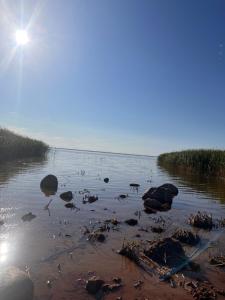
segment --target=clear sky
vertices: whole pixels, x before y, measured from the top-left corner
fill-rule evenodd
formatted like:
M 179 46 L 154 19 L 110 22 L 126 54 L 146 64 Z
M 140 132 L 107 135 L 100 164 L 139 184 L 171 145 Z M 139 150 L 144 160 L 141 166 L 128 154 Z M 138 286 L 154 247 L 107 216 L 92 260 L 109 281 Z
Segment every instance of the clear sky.
M 38 1 L 0 0 L 0 125 L 31 136 L 42 139 L 53 146 L 108 151 L 147 154 L 156 154 L 167 151 L 189 148 L 225 148 L 225 0 L 50 0 Z M 18 45 L 15 36 L 17 29 L 26 29 L 30 41 L 25 45 Z

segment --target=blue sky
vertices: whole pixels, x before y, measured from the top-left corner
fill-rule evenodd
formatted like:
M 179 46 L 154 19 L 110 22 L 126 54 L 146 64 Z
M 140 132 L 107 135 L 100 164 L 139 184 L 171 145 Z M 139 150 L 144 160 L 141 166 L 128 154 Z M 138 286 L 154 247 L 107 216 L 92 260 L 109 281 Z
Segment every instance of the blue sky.
M 54 0 L 33 1 L 7 0 L 0 3 L 0 125 L 24 134 L 43 139 L 53 146 L 108 151 L 147 154 L 156 154 L 168 151 L 190 148 L 225 148 L 225 120 L 224 116 L 225 108 L 225 0 L 135 0 Z M 16 47 L 15 30 L 27 28 L 30 40 L 27 45 Z

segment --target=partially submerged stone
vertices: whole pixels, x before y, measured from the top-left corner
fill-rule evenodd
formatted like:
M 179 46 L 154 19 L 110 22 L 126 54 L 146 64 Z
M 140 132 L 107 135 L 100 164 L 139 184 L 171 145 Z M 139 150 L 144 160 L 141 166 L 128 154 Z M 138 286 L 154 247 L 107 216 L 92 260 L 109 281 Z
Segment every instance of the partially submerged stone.
M 60 196 L 61 199 L 67 202 L 71 201 L 73 198 L 73 193 L 70 191 L 66 191 L 68 192 L 61 193 Z
M 96 196 L 88 196 L 87 198 L 89 203 L 92 203 L 98 200 L 98 197 Z
M 3 300 L 32 300 L 33 298 L 33 292 L 34 288 L 33 283 L 29 277 L 26 273 L 14 267 L 11 267 L 0 271 L 0 299 Z
M 107 183 L 109 182 L 109 178 L 104 178 L 104 182 Z
M 189 218 L 189 224 L 193 226 L 194 227 L 205 229 L 207 229 L 211 230 L 213 226 L 213 223 L 212 216 L 206 213 L 203 213 L 199 212 L 195 215 L 191 215 Z
M 99 278 L 100 277 L 95 276 L 91 277 L 91 278 L 87 280 L 86 285 L 86 289 L 88 292 L 88 293 L 92 294 L 96 294 L 101 288 L 104 283 L 104 281 Z
M 58 187 L 58 181 L 56 176 L 51 174 L 48 175 L 42 179 L 40 183 L 40 187 L 42 191 L 46 196 L 55 195 L 57 191 Z
M 200 239 L 200 237 L 196 234 L 195 234 L 191 231 L 187 230 L 179 229 L 173 234 L 173 239 L 174 237 L 177 241 L 178 240 L 183 243 L 194 246 L 195 245 L 199 243 Z
M 77 207 L 73 204 L 75 203 L 66 203 L 65 206 L 67 208 L 74 209 Z
M 24 217 L 23 215 L 21 219 L 25 222 L 28 221 L 29 222 L 35 218 L 36 218 L 36 215 L 35 215 L 30 212 L 27 214 L 24 215 Z
M 185 253 L 182 246 L 179 241 L 176 240 L 172 238 L 164 238 L 164 239 L 152 241 L 149 246 L 144 251 L 145 255 L 160 265 L 166 265 L 164 266 L 174 267 L 179 265 L 179 264 L 184 262 L 186 258 Z
M 140 184 L 134 183 L 130 183 L 130 187 L 139 188 L 140 186 Z
M 126 220 L 125 223 L 131 226 L 134 226 L 138 224 L 138 221 L 135 219 L 131 219 L 133 218 Z

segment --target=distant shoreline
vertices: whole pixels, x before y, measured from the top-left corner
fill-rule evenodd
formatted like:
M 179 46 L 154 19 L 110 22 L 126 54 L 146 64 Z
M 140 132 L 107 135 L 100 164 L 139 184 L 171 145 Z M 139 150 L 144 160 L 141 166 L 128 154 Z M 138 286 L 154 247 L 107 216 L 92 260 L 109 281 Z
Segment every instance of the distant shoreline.
M 157 157 L 157 155 L 138 154 L 126 153 L 115 152 L 107 151 L 94 150 L 82 149 L 71 148 L 57 147 L 51 147 L 53 146 L 49 147 L 52 149 L 63 150 L 72 151 L 87 152 L 96 153 L 109 154 L 120 155 L 133 156 L 150 157 Z

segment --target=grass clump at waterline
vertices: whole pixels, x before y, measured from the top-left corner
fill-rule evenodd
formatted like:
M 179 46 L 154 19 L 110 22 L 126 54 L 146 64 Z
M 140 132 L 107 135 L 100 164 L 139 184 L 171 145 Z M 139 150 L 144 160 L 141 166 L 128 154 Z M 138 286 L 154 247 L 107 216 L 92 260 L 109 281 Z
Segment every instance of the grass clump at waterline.
M 48 150 L 49 146 L 43 142 L 38 140 L 33 139 L 16 134 L 13 132 L 6 129 L 0 128 L 0 162 L 8 161 L 10 160 L 23 158 L 40 157 L 44 156 Z
M 158 165 L 167 167 L 166 166 L 170 167 L 171 166 L 186 169 L 187 171 L 191 171 L 201 173 L 208 175 L 225 176 L 225 151 L 223 150 L 198 149 L 200 150 L 188 150 L 161 154 L 158 158 Z

